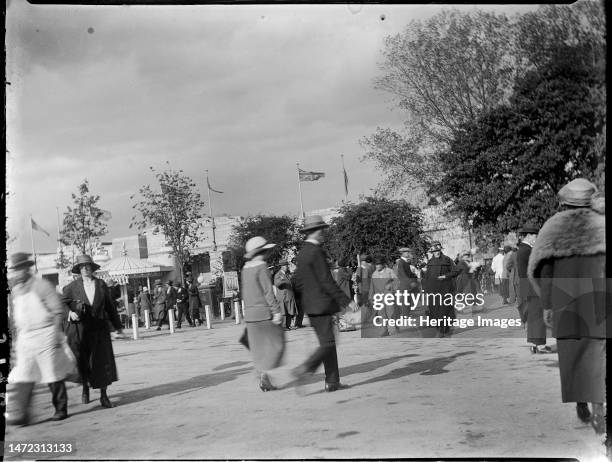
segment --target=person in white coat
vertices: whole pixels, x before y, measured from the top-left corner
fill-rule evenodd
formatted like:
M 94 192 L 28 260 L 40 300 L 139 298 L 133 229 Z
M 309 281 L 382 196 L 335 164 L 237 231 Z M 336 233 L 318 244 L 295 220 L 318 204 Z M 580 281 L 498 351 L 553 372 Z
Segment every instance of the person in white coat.
M 6 424 L 12 425 L 26 425 L 30 422 L 29 410 L 32 394 L 35 383 L 48 383 L 52 395 L 52 401 L 56 411 L 51 420 L 62 420 L 68 417 L 67 408 L 67 394 L 64 379 L 75 370 L 74 358 L 67 351 L 62 325 L 66 311 L 59 295 L 48 281 L 34 277 L 31 268 L 34 264 L 29 254 L 20 252 L 12 255 L 9 267 L 9 280 L 11 287 L 12 312 L 10 318 L 16 330 L 15 353 L 15 364 L 8 377 Z
M 504 270 L 504 258 L 503 247 L 499 247 L 498 252 L 492 260 L 491 264 L 491 268 L 494 273 L 494 287 L 497 292 L 498 293 L 503 296 L 501 288 L 501 284 Z

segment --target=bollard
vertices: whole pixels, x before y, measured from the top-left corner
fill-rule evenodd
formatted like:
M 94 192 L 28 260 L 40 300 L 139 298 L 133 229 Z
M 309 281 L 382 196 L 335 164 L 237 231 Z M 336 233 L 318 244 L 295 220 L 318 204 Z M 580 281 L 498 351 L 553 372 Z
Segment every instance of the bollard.
M 175 331 L 174 322 L 174 309 L 170 308 L 168 311 L 169 319 L 170 332 L 172 335 Z
M 241 306 L 239 302 L 237 301 L 234 302 L 235 320 L 235 324 L 240 324 L 240 314 Z
M 225 319 L 224 304 L 222 300 L 221 302 L 219 302 L 221 318 L 222 322 Z
M 244 300 L 241 300 L 241 307 L 242 315 L 243 319 L 245 317 L 245 313 Z
M 145 329 L 150 329 L 150 311 L 148 310 L 144 310 L 145 318 Z
M 211 329 L 211 310 L 209 305 L 205 305 L 205 306 L 206 321 L 207 329 Z
M 138 319 L 136 314 L 132 314 L 132 322 L 133 338 L 134 340 L 138 340 L 139 339 L 138 326 Z

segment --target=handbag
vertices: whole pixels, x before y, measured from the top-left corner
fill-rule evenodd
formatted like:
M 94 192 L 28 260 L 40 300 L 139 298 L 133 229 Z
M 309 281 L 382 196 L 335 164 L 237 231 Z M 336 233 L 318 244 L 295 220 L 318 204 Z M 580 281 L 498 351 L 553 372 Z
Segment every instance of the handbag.
M 62 341 L 62 350 L 63 352 L 70 362 L 72 366 L 65 379 L 67 381 L 77 383 L 81 383 L 82 381 L 78 368 L 76 358 L 69 345 L 66 337 L 64 334 Z

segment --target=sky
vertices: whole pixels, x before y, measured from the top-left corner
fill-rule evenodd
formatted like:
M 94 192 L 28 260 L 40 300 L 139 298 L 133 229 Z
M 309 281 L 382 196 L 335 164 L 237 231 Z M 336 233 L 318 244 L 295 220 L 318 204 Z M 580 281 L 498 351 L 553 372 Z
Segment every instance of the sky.
M 349 200 L 357 201 L 360 195 L 370 195 L 382 177 L 371 162 L 362 160 L 365 152 L 359 141 L 381 127 L 401 128 L 405 117 L 390 94 L 374 89 L 386 37 L 400 33 L 412 19 L 426 19 L 445 7 L 436 5 L 309 5 L 91 6 L 37 5 L 13 0 L 8 4 L 6 20 L 7 78 L 7 229 L 13 239 L 8 251 L 31 250 L 30 216 L 52 236 L 34 232 L 36 252 L 54 252 L 57 246 L 57 212 L 64 212 L 79 184 L 87 177 L 92 193 L 102 196 L 98 205 L 112 213 L 106 240 L 135 233 L 128 228 L 133 214 L 131 195 L 156 180 L 148 167 L 181 169 L 195 181 L 206 201 L 205 170 L 209 171 L 211 186 L 225 193 L 213 195 L 213 213 L 244 216 L 261 213 L 298 215 L 300 209 L 296 163 L 304 170 L 325 172 L 324 179 L 301 183 L 305 212 L 339 205 L 344 198 L 341 154 L 349 179 Z M 530 7 L 480 5 L 509 15 Z

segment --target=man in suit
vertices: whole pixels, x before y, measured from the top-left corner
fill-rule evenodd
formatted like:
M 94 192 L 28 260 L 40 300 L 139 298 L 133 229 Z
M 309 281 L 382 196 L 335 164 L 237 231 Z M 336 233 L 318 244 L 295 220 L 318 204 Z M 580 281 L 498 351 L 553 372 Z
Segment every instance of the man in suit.
M 315 372 L 322 362 L 325 370 L 325 390 L 330 393 L 347 386 L 340 384 L 333 320 L 334 314 L 339 312 L 343 307 L 348 306 L 355 312 L 357 307 L 335 282 L 321 246 L 324 241 L 324 229 L 329 226 L 323 220 L 321 216 L 315 215 L 305 218 L 304 226 L 300 231 L 307 236 L 297 258 L 296 289 L 303 311 L 307 314 L 319 340 L 319 347 L 305 362 L 292 371 L 298 382 L 302 382 L 305 378 Z
M 182 320 L 183 316 L 185 317 L 189 325 L 193 327 L 194 324 L 190 315 L 189 310 L 189 297 L 187 288 L 179 285 L 176 291 L 177 303 L 177 328 L 181 328 Z
M 546 346 L 546 326 L 544 321 L 542 304 L 537 294 L 529 281 L 527 273 L 529 258 L 536 240 L 539 228 L 533 224 L 525 224 L 518 232 L 521 241 L 518 246 L 517 255 L 517 269 L 519 280 L 519 302 L 518 309 L 523 323 L 527 322 L 527 342 L 534 344 L 530 348 L 533 353 L 547 353 L 551 352 L 551 348 Z

